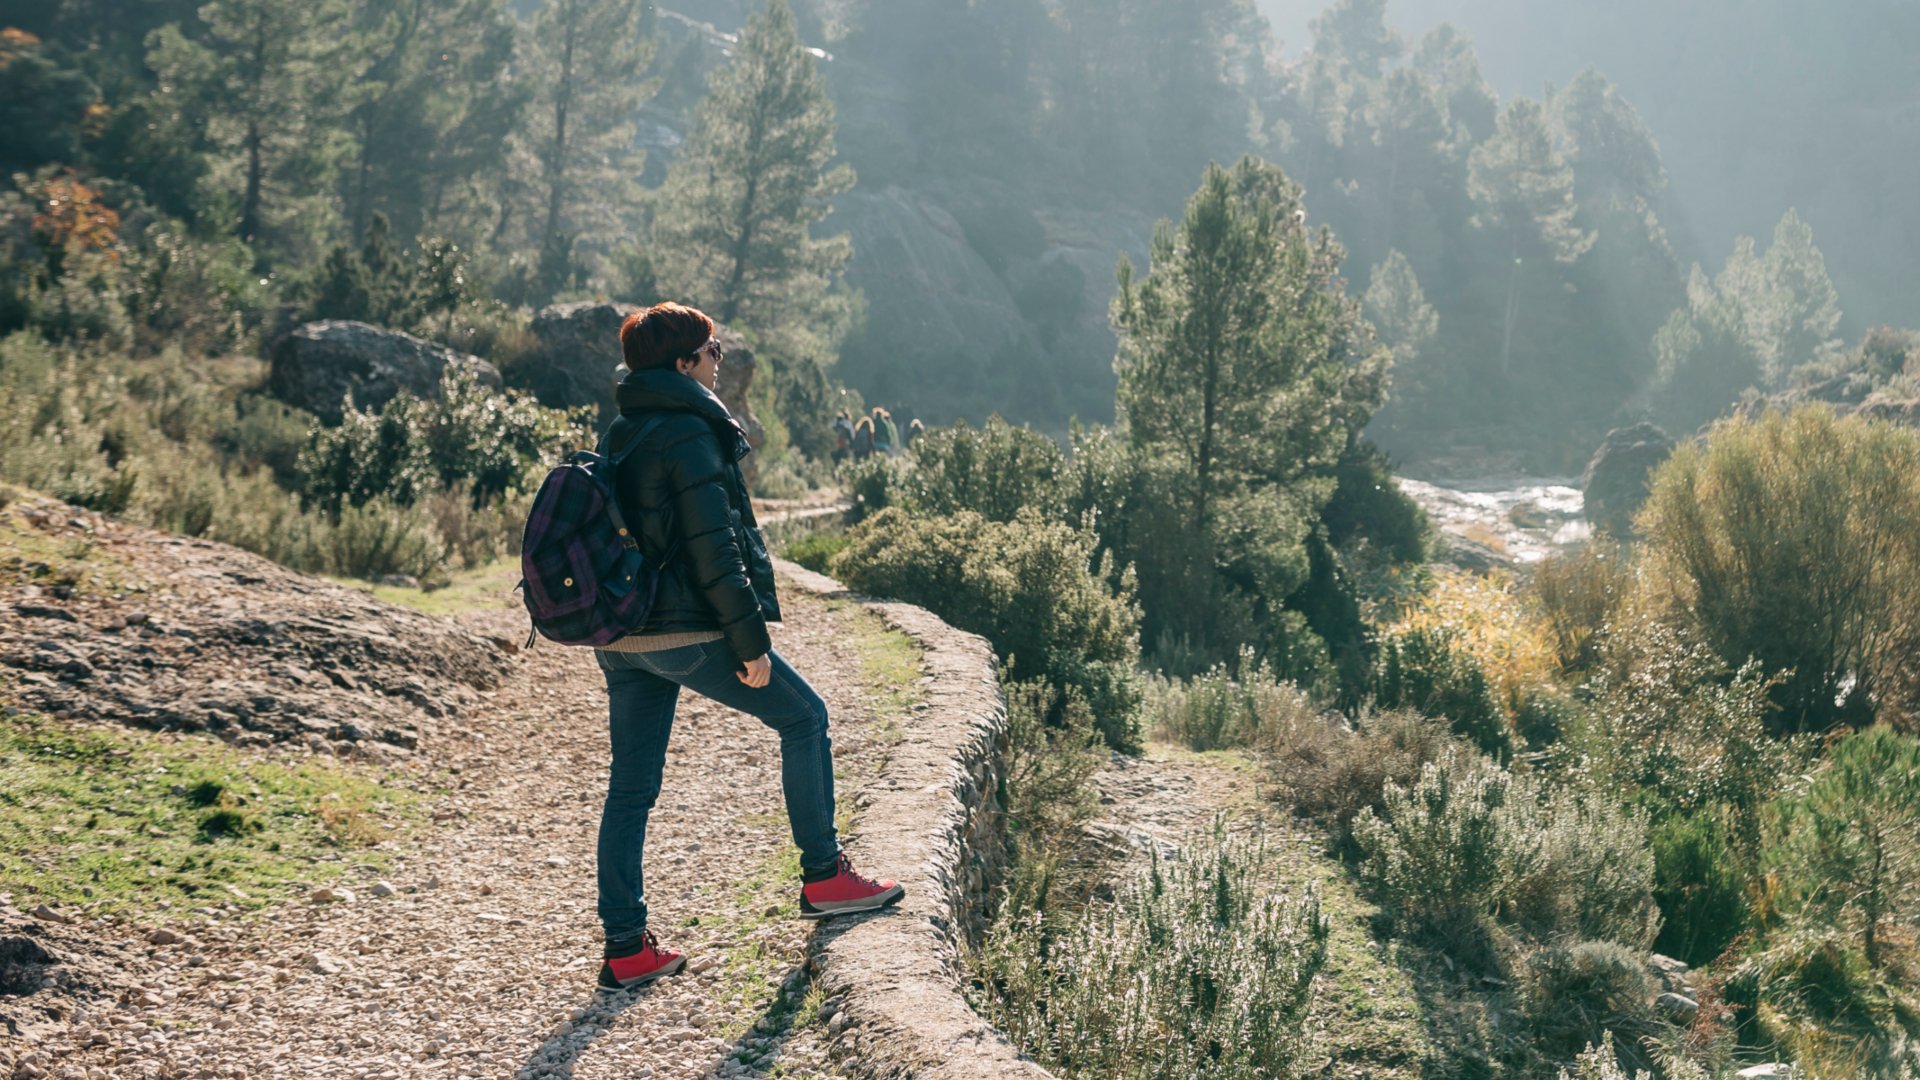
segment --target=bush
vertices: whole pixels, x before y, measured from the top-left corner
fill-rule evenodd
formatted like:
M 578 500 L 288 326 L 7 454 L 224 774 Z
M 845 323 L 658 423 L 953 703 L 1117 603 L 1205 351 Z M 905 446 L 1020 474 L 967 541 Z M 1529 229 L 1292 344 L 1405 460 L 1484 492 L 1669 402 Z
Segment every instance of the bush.
M 986 636 L 1009 665 L 1015 680 L 1040 679 L 1059 692 L 1075 692 L 1093 712 L 1103 736 L 1115 748 L 1131 748 L 1137 740 L 1138 687 L 1138 611 L 1126 579 L 1116 591 L 1104 569 L 1093 564 L 1093 540 L 1087 534 L 1028 515 L 1011 524 L 995 523 L 969 511 L 946 517 L 917 518 L 890 507 L 852 529 L 847 547 L 830 561 L 833 575 L 857 591 L 901 599 L 928 608 L 956 627 Z
M 1912 930 L 1920 924 L 1920 739 L 1879 727 L 1840 739 L 1803 797 L 1786 805 L 1784 844 L 1806 912 L 1855 934 L 1868 966 L 1883 967 L 1896 943 L 1912 944 Z
M 1756 662 L 1729 672 L 1711 651 L 1671 625 L 1646 622 L 1629 638 L 1609 636 L 1604 671 L 1594 677 L 1592 707 L 1582 712 L 1558 753 L 1601 785 L 1630 793 L 1659 819 L 1716 805 L 1726 808 L 1733 834 L 1744 839 L 1749 864 L 1761 833 L 1761 812 L 1809 762 L 1813 746 L 1807 737 L 1770 738 L 1767 720 L 1774 710 L 1768 694 L 1773 685 Z
M 1614 1034 L 1644 1035 L 1656 1026 L 1649 1009 L 1655 990 L 1641 954 L 1611 941 L 1588 941 L 1564 947 L 1554 946 L 1538 950 L 1528 957 L 1522 1001 L 1535 1048 L 1551 1060 L 1564 1060 L 1593 1043 L 1610 1043 Z
M 1173 860 L 1155 859 L 1145 871 L 1120 887 L 1114 903 L 1093 905 L 1057 925 L 1035 910 L 990 937 L 979 968 L 993 993 L 986 1003 L 989 1019 L 1047 1067 L 1068 1076 L 1108 1078 L 1252 1078 L 1296 1076 L 1306 1063 L 1312 1043 L 1306 1030 L 1315 979 L 1325 962 L 1328 926 L 1311 891 L 1295 898 L 1261 891 L 1271 872 L 1270 856 L 1263 840 L 1234 841 L 1220 827 Z
M 1576 552 L 1549 557 L 1536 566 L 1529 582 L 1528 593 L 1543 614 L 1561 674 L 1575 675 L 1594 670 L 1600 659 L 1602 640 L 1630 597 L 1633 580 L 1632 564 L 1616 541 L 1601 537 L 1585 545 Z
M 321 534 L 318 543 L 325 570 L 334 574 L 374 580 L 393 574 L 427 579 L 444 564 L 448 553 L 443 539 L 430 522 L 412 510 L 384 500 L 376 500 L 341 510 L 336 523 Z
M 1920 1070 L 1920 1004 L 1911 985 L 1878 977 L 1848 935 L 1815 929 L 1781 935 L 1768 948 L 1749 957 L 1727 976 L 1723 993 L 1750 1027 L 1742 1042 L 1775 1046 L 1813 1078 L 1895 1077 L 1905 1070 Z
M 1386 453 L 1370 442 L 1362 442 L 1332 470 L 1337 486 L 1322 512 L 1330 543 L 1341 549 L 1365 548 L 1377 554 L 1378 561 L 1401 564 L 1418 564 L 1427 560 L 1435 534 L 1425 511 L 1399 488 Z
M 782 551 L 782 556 L 817 573 L 828 574 L 832 558 L 847 547 L 850 541 L 843 531 L 809 533 L 796 538 L 788 543 Z
M 299 461 L 307 500 L 332 512 L 384 497 L 404 507 L 455 482 L 466 482 L 474 507 L 483 507 L 526 484 L 537 467 L 592 442 L 584 411 L 548 409 L 516 391 L 492 394 L 469 373 L 450 369 L 443 379 L 439 400 L 423 401 L 403 391 L 376 411 L 348 408 L 339 428 L 316 428 Z
M 1709 806 L 1693 814 L 1677 815 L 1653 827 L 1649 835 L 1654 862 L 1653 895 L 1662 915 L 1662 927 L 1653 947 L 1658 951 L 1697 966 L 1714 960 L 1749 927 L 1749 909 L 1745 888 L 1753 870 L 1751 860 L 1733 840 L 1720 807 Z
M 1379 815 L 1384 809 L 1384 793 L 1389 785 L 1407 789 L 1417 783 L 1427 765 L 1463 748 L 1444 723 L 1406 709 L 1385 711 L 1365 710 L 1350 733 L 1326 723 L 1319 739 L 1300 738 L 1274 760 L 1273 780 L 1284 798 L 1298 812 L 1318 818 L 1327 826 L 1338 848 L 1352 842 L 1352 822 L 1366 808 Z
M 1354 838 L 1366 855 L 1365 876 L 1385 913 L 1405 932 L 1433 935 L 1450 945 L 1466 944 L 1479 936 L 1483 921 L 1494 913 L 1514 878 L 1528 869 L 1522 862 L 1525 853 L 1514 845 L 1506 808 L 1513 784 L 1507 771 L 1469 752 L 1453 752 L 1425 765 L 1417 782 L 1410 787 L 1389 783 L 1382 789 L 1383 812 L 1363 809 L 1353 823 Z
M 1461 645 L 1457 631 L 1440 626 L 1405 630 L 1386 639 L 1381 645 L 1373 687 L 1375 704 L 1383 709 L 1410 708 L 1448 721 L 1454 731 L 1488 753 L 1504 760 L 1512 754 L 1511 730 L 1480 665 Z
M 1544 791 L 1479 756 L 1457 750 L 1425 765 L 1416 785 L 1385 784 L 1381 810 L 1363 809 L 1353 824 L 1354 839 L 1366 854 L 1366 876 L 1386 912 L 1403 928 L 1435 936 L 1470 958 L 1481 941 L 1487 918 L 1496 914 L 1539 940 L 1602 939 L 1643 949 L 1657 930 L 1657 910 L 1651 897 L 1653 863 L 1645 842 L 1645 820 L 1598 792 Z
M 915 440 L 911 448 L 913 466 L 902 482 L 904 501 L 923 513 L 941 515 L 972 511 L 995 522 L 1012 522 L 1028 509 L 1047 521 L 1064 520 L 1064 494 L 1061 484 L 1068 467 L 1065 452 L 1050 438 L 1011 425 L 994 414 L 977 430 L 962 420 L 950 427 L 931 429 Z
M 1236 747 L 1271 753 L 1298 742 L 1303 737 L 1317 741 L 1328 728 L 1311 698 L 1296 685 L 1278 680 L 1264 665 L 1254 663 L 1250 653 L 1243 653 L 1242 676 L 1236 679 L 1221 665 L 1186 681 L 1150 675 L 1145 682 L 1145 708 L 1148 729 L 1155 737 L 1201 751 Z
M 1453 648 L 1471 658 L 1482 673 L 1501 713 L 1511 722 L 1535 693 L 1555 685 L 1559 670 L 1548 626 L 1524 599 L 1520 581 L 1501 574 L 1437 573 L 1431 588 L 1393 627 L 1395 634 L 1411 630 L 1442 630 Z
M 1783 676 L 1773 692 L 1779 728 L 1790 731 L 1820 731 L 1842 722 L 1861 723 L 1876 716 L 1903 724 L 1920 715 L 1920 687 L 1908 664 L 1920 645 L 1920 431 L 1857 419 L 1840 419 L 1823 406 L 1722 423 L 1704 446 L 1682 445 L 1654 474 L 1640 521 L 1651 588 L 1660 599 L 1730 668 L 1757 658 L 1766 674 Z
M 856 522 L 896 504 L 901 496 L 901 477 L 905 469 L 901 462 L 883 455 L 876 455 L 849 464 L 844 471 L 843 480 L 851 506 L 848 515 L 849 521 Z
M 1610 791 L 1557 789 L 1543 792 L 1523 779 L 1510 807 L 1508 822 L 1512 849 L 1519 852 L 1518 868 L 1505 895 L 1503 916 L 1539 940 L 1585 939 L 1610 942 L 1643 951 L 1653 940 L 1661 922 L 1653 894 L 1654 863 L 1647 837 L 1647 816 L 1622 805 Z

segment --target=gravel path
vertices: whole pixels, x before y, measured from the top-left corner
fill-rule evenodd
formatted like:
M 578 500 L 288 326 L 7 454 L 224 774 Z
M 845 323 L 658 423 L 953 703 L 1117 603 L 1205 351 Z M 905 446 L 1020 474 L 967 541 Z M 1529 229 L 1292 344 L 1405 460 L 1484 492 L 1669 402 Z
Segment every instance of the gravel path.
M 662 943 L 689 953 L 688 973 L 605 1001 L 594 994 L 599 942 L 594 910 L 594 840 L 606 774 L 605 699 L 598 671 L 586 651 L 543 645 L 511 659 L 505 679 L 419 751 L 445 773 L 448 791 L 432 805 L 434 822 L 402 842 L 384 878 L 359 870 L 314 889 L 313 899 L 229 925 L 202 916 L 173 928 L 178 942 L 134 942 L 147 959 L 143 981 L 120 1005 L 75 1013 L 64 1035 L 39 1046 L 20 1076 L 123 1077 L 830 1077 L 823 1041 L 832 1010 L 809 992 L 802 964 L 812 926 L 796 919 L 797 873 L 779 794 L 777 741 L 755 721 L 688 695 L 681 702 L 663 790 L 648 836 L 649 897 Z M 788 590 L 788 623 L 774 632 L 777 646 L 816 684 L 832 710 L 844 825 L 884 759 L 898 720 L 878 710 L 911 708 L 910 695 L 875 693 L 854 638 L 885 633 L 874 615 Z M 460 618 L 467 629 L 489 637 L 522 635 L 525 619 L 504 606 Z

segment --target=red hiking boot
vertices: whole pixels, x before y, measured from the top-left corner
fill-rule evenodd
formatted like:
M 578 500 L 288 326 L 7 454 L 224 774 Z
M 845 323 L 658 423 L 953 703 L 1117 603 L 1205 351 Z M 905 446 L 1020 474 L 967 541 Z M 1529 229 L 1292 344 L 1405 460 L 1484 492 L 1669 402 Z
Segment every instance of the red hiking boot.
M 679 974 L 686 960 L 682 953 L 661 950 L 654 935 L 649 931 L 642 934 L 637 951 L 624 956 L 604 958 L 598 981 L 598 988 L 603 992 L 615 992 L 639 987 L 661 977 Z
M 868 879 L 854 871 L 847 856 L 843 852 L 839 857 L 833 876 L 821 880 L 803 883 L 800 901 L 801 918 L 817 919 L 837 915 L 875 910 L 896 903 L 904 896 L 904 888 L 893 881 Z

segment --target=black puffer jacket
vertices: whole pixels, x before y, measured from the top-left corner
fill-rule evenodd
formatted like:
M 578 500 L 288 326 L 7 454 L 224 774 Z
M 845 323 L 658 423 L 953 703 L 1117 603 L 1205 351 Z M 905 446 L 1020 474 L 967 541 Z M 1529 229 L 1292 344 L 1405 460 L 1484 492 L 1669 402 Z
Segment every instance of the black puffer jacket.
M 766 623 L 780 620 L 770 560 L 760 537 L 737 461 L 751 451 L 744 434 L 723 403 L 696 380 L 671 369 L 649 369 L 629 373 L 618 386 L 616 398 L 626 426 L 642 423 L 658 411 L 667 413 L 623 462 L 616 484 L 622 512 L 639 534 L 642 550 L 651 558 L 668 557 L 648 619 L 638 634 L 720 630 L 740 661 L 756 659 L 771 651 Z

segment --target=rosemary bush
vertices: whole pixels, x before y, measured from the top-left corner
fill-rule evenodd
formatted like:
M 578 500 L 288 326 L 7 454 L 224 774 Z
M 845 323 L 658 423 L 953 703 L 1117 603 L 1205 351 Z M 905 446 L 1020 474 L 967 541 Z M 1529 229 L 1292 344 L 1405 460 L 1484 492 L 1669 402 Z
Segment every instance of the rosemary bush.
M 1065 917 L 1028 910 L 988 941 L 981 959 L 980 974 L 994 991 L 985 1004 L 993 1022 L 1042 1063 L 1065 1076 L 1135 1080 L 1248 1080 L 1302 1076 L 1312 1043 L 1304 1028 L 1317 976 L 1326 959 L 1328 927 L 1312 891 L 1294 897 L 1266 893 L 1270 857 L 1262 838 L 1230 840 L 1218 823 L 1213 832 L 1174 858 L 1158 859 L 1120 887 L 1114 900 Z

